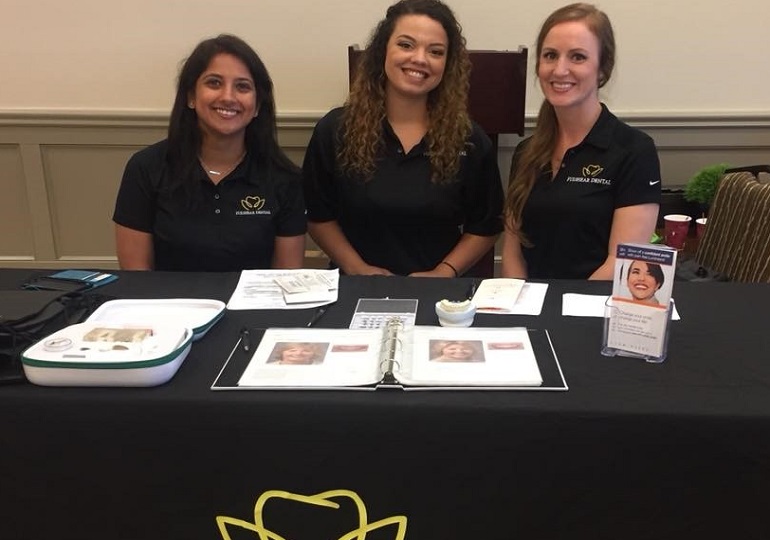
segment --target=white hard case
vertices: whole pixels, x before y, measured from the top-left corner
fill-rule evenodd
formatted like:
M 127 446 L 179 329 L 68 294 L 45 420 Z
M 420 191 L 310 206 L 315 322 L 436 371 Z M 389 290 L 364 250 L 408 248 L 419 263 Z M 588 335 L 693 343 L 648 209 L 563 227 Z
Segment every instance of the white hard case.
M 53 386 L 156 386 L 171 380 L 189 352 L 193 341 L 201 338 L 224 315 L 225 303 L 216 300 L 202 299 L 159 299 L 155 300 L 118 300 L 107 302 L 94 312 L 86 322 L 69 326 L 47 337 L 26 350 L 22 355 L 23 369 L 29 381 L 39 385 Z M 123 329 L 152 328 L 152 335 L 140 344 L 128 343 L 128 350 L 113 350 L 108 342 L 86 342 L 82 339 L 91 329 L 104 327 Z M 50 344 L 62 343 L 57 340 L 70 341 L 64 350 Z
M 195 341 L 203 337 L 206 333 L 224 314 L 226 305 L 222 301 L 207 299 L 178 298 L 178 299 L 118 300 L 105 302 L 88 318 L 87 322 L 113 323 L 166 324 L 173 322 L 192 329 Z

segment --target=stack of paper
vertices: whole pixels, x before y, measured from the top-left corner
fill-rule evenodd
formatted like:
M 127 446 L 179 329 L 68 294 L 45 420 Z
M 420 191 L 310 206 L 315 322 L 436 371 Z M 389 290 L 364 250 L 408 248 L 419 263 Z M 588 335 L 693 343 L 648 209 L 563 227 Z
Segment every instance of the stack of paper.
M 478 313 L 512 313 L 524 285 L 525 281 L 521 279 L 504 278 L 484 279 L 474 294 L 472 301 Z
M 226 307 L 231 310 L 270 309 L 305 309 L 333 303 L 338 299 L 339 270 L 324 270 L 302 269 L 300 270 L 244 270 L 233 294 Z
M 537 315 L 541 313 L 548 285 L 544 283 L 528 283 L 521 279 L 503 278 L 483 279 L 471 300 L 476 307 L 476 313 L 531 315 Z
M 326 302 L 336 300 L 336 287 L 333 283 L 333 279 L 329 279 L 329 276 L 319 273 L 309 273 L 303 272 L 298 274 L 286 275 L 282 275 L 275 278 L 275 282 L 280 286 L 283 291 L 284 301 L 288 304 L 303 304 L 319 302 Z

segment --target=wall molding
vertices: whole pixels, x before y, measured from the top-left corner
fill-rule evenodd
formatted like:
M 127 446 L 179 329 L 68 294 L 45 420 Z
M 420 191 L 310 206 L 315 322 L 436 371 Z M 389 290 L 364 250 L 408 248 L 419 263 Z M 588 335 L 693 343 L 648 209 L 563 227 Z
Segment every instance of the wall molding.
M 41 109 L 0 109 L 0 127 L 54 127 L 58 126 L 77 127 L 137 127 L 148 128 L 167 127 L 170 112 L 157 110 Z M 749 127 L 770 128 L 770 111 L 689 111 L 685 112 L 669 111 L 613 111 L 618 117 L 631 124 L 641 128 L 673 129 L 688 128 L 740 128 Z M 327 111 L 279 111 L 277 115 L 278 128 L 301 129 L 312 128 Z M 536 114 L 528 113 L 525 120 L 526 127 L 531 130 L 535 126 Z
M 143 110 L 0 110 L 0 169 L 4 171 L 4 197 L 0 198 L 0 229 L 11 232 L 0 237 L 0 266 L 44 268 L 89 267 L 116 268 L 111 211 L 125 162 L 139 149 L 165 137 L 169 115 L 167 111 Z M 722 162 L 738 165 L 770 163 L 770 112 L 717 112 L 615 111 L 620 118 L 648 133 L 656 142 L 661 162 L 664 188 L 680 188 L 701 166 Z M 291 159 L 300 164 L 314 127 L 326 111 L 284 111 L 277 117 L 279 142 Z M 512 152 L 521 137 L 509 135 L 501 137 L 499 159 L 501 172 L 506 176 Z M 309 241 L 306 253 L 306 265 L 316 267 L 325 265 L 323 254 Z M 533 130 L 536 118 L 532 114 L 526 118 L 526 132 Z

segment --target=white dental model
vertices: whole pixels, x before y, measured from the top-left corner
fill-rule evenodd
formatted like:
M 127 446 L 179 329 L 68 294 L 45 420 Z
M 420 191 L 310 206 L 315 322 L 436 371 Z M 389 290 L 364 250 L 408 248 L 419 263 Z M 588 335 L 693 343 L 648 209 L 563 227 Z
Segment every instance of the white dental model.
M 436 303 L 435 308 L 439 321 L 440 325 L 444 327 L 470 327 L 473 322 L 476 310 L 475 306 L 470 300 L 454 301 L 444 299 Z

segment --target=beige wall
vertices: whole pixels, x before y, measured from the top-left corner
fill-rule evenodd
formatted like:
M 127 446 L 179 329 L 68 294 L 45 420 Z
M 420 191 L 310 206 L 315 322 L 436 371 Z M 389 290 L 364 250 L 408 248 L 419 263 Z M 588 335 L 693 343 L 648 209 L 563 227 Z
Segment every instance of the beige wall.
M 111 211 L 124 164 L 134 151 L 163 137 L 178 64 L 200 38 L 226 31 L 240 35 L 256 47 L 270 69 L 277 88 L 280 143 L 295 161 L 300 162 L 313 125 L 327 109 L 343 101 L 347 84 L 346 45 L 363 42 L 391 0 L 264 0 L 246 2 L 233 0 L 134 0 L 128 3 L 81 0 L 66 3 L 50 0 L 4 0 L 0 25 L 0 132 L 0 266 L 41 267 L 115 267 Z M 765 68 L 766 21 L 770 19 L 770 4 L 764 0 L 737 0 L 725 8 L 723 1 L 703 0 L 697 3 L 662 0 L 608 0 L 598 3 L 612 18 L 618 40 L 618 70 L 602 97 L 620 117 L 648 132 L 658 143 L 666 188 L 680 186 L 702 165 L 725 161 L 735 164 L 770 163 L 770 70 Z M 476 49 L 516 49 L 520 44 L 531 47 L 540 21 L 561 2 L 546 0 L 518 4 L 501 0 L 450 0 L 465 29 L 469 47 Z M 501 138 L 500 169 L 507 171 L 516 136 Z M 528 86 L 528 127 L 542 96 L 531 80 Z M 323 264 L 310 251 L 308 264 Z
M 201 38 L 228 31 L 242 36 L 261 53 L 275 81 L 280 113 L 319 113 L 344 100 L 346 85 L 346 45 L 363 42 L 392 0 L 132 0 L 128 3 L 99 0 L 3 0 L 0 21 L 0 73 L 4 74 L 0 95 L 0 111 L 27 109 L 168 112 L 172 98 L 174 77 L 180 61 Z M 618 40 L 618 69 L 605 94 L 606 101 L 620 115 L 770 114 L 770 70 L 766 68 L 767 22 L 770 18 L 770 3 L 765 0 L 701 0 L 697 2 L 664 0 L 600 0 L 597 4 L 611 16 Z M 515 49 L 520 45 L 532 46 L 540 23 L 548 13 L 568 0 L 511 1 L 507 0 L 449 0 L 463 25 L 470 49 Z M 534 112 L 540 100 L 539 90 L 531 83 L 527 111 Z

